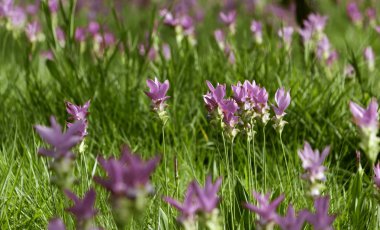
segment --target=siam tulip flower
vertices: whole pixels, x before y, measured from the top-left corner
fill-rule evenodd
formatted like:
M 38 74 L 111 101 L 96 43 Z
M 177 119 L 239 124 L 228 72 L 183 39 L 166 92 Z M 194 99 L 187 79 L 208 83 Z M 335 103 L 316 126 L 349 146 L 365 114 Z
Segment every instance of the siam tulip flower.
M 57 41 L 60 46 L 63 47 L 65 46 L 66 38 L 65 32 L 64 32 L 62 28 L 58 27 L 55 30 Z
M 52 146 L 50 149 L 42 148 L 38 149 L 38 153 L 44 156 L 53 158 L 54 159 L 51 163 L 50 168 L 56 174 L 51 178 L 51 182 L 55 184 L 61 188 L 70 188 L 73 183 L 74 183 L 75 179 L 71 170 L 73 166 L 73 160 L 74 156 L 71 150 L 74 146 L 81 142 L 83 138 L 78 133 L 83 125 L 83 121 L 78 121 L 68 128 L 64 134 L 60 125 L 56 121 L 53 115 L 50 119 L 51 127 L 47 127 L 39 125 L 37 125 L 34 127 L 36 131 L 45 142 Z
M 375 28 L 376 32 L 380 34 L 380 26 L 376 26 Z
M 298 32 L 300 35 L 302 39 L 303 44 L 307 47 L 310 46 L 310 43 L 312 39 L 313 34 L 313 30 L 312 27 L 308 26 L 306 26 L 302 29 L 299 29 Z
M 217 84 L 217 85 L 214 89 L 214 86 L 208 81 L 206 81 L 208 87 L 210 91 L 205 95 L 204 96 L 204 101 L 209 112 L 210 113 L 217 109 L 218 107 L 223 101 L 226 94 L 226 87 L 225 85 Z
M 306 218 L 305 212 L 301 212 L 297 215 L 292 205 L 289 205 L 288 208 L 286 216 L 282 217 L 277 217 L 276 222 L 280 227 L 283 230 L 302 230 L 305 222 L 305 218 Z
M 225 45 L 226 41 L 224 33 L 221 29 L 219 29 L 214 31 L 214 36 L 217 43 L 220 49 L 223 50 L 225 49 Z
M 36 15 L 39 11 L 40 7 L 40 1 L 38 0 L 33 4 L 28 4 L 25 9 L 28 15 L 29 14 L 31 16 L 32 16 Z
M 145 162 L 137 155 L 133 155 L 130 149 L 126 145 L 122 151 L 122 157 L 118 160 L 112 157 L 107 160 L 101 157 L 98 160 L 101 165 L 108 174 L 108 178 L 95 177 L 95 181 L 110 191 L 113 196 L 123 196 L 129 199 L 136 199 L 138 196 L 153 193 L 153 188 L 149 180 L 152 173 L 156 168 L 160 160 L 160 157 L 155 157 Z
M 87 32 L 85 28 L 79 27 L 78 26 L 75 30 L 75 39 L 76 41 L 81 43 L 85 41 L 87 36 Z
M 54 60 L 54 56 L 53 52 L 49 50 L 44 50 L 46 51 L 41 51 L 40 56 L 47 60 L 51 60 L 50 61 Z
M 361 147 L 372 164 L 374 164 L 377 158 L 378 153 L 380 149 L 379 146 L 380 141 L 377 135 L 379 123 L 378 125 L 378 104 L 375 98 L 373 98 L 370 103 L 367 109 L 365 109 L 353 102 L 350 102 L 350 109 L 354 119 L 354 123 L 359 127 L 360 133 L 360 140 L 361 138 L 360 147 Z
M 373 98 L 370 103 L 367 109 L 365 109 L 353 102 L 350 102 L 350 109 L 354 119 L 355 124 L 362 129 L 366 129 L 377 130 L 378 128 L 378 111 L 377 113 L 378 108 L 378 104 L 375 98 Z
M 377 165 L 373 167 L 374 172 L 374 176 L 373 179 L 375 184 L 378 189 L 380 189 L 380 163 L 377 164 Z
M 293 27 L 283 27 L 278 31 L 278 35 L 282 40 L 286 50 L 290 50 L 291 46 L 292 39 L 292 35 L 294 31 Z
M 57 159 L 62 158 L 71 157 L 74 155 L 70 151 L 75 145 L 82 141 L 82 137 L 78 135 L 78 131 L 82 125 L 82 121 L 78 121 L 71 126 L 65 133 L 62 133 L 62 129 L 60 125 L 56 121 L 53 115 L 50 119 L 51 127 L 47 127 L 39 125 L 37 125 L 34 127 L 36 131 L 44 141 L 51 145 L 53 147 L 50 149 L 40 148 L 39 153 L 44 156 L 51 157 Z
M 199 211 L 200 204 L 197 197 L 196 196 L 194 186 L 191 182 L 187 189 L 184 200 L 182 204 L 176 200 L 170 197 L 165 197 L 164 200 L 166 202 L 175 208 L 180 212 L 180 216 L 177 220 L 185 226 L 195 226 L 195 220 L 198 209 Z
M 258 192 L 253 192 L 253 197 L 257 200 L 258 204 L 257 206 L 249 203 L 244 203 L 244 207 L 255 213 L 260 217 L 257 223 L 259 229 L 272 229 L 272 228 L 279 216 L 276 211 L 277 208 L 284 199 L 284 195 L 281 195 L 274 200 L 275 201 L 270 202 L 270 193 L 265 194 L 265 195 L 257 193 Z
M 314 213 L 310 213 L 309 211 L 305 211 L 306 220 L 313 226 L 313 229 L 318 230 L 333 230 L 333 229 L 332 225 L 336 217 L 335 215 L 332 216 L 328 214 L 329 202 L 329 198 L 330 197 L 327 196 L 323 197 L 317 197 L 314 201 L 314 205 L 316 212 Z
M 231 86 L 233 93 L 233 99 L 239 104 L 241 104 L 245 102 L 247 97 L 246 94 L 246 90 L 244 86 L 243 86 L 239 81 L 235 87 L 235 85 L 231 85 Z
M 25 32 L 27 36 L 27 37 L 31 43 L 34 43 L 38 41 L 42 41 L 44 39 L 44 35 L 42 34 L 40 25 L 37 21 L 33 21 L 35 22 L 29 23 L 26 27 Z
M 329 66 L 331 66 L 338 60 L 339 56 L 338 52 L 336 50 L 332 50 L 334 51 L 331 51 L 329 56 L 328 57 L 326 61 L 326 65 Z
M 75 105 L 69 102 L 65 102 L 66 106 L 66 111 L 72 116 L 68 119 L 71 120 L 82 121 L 82 125 L 79 129 L 79 134 L 82 138 L 83 137 L 87 136 L 88 133 L 87 132 L 88 122 L 87 117 L 89 113 L 88 111 L 90 104 L 90 100 L 88 100 L 83 106 Z M 70 127 L 74 124 L 71 123 L 67 123 L 67 126 Z
M 48 0 L 48 7 L 51 13 L 56 14 L 58 12 L 59 8 L 59 0 Z
M 321 60 L 326 60 L 328 59 L 330 55 L 330 51 L 331 47 L 329 40 L 327 36 L 325 36 L 318 42 L 317 47 L 317 57 Z
M 273 105 L 272 106 L 273 109 L 275 113 L 275 115 L 272 119 L 275 123 L 273 126 L 277 132 L 278 131 L 281 134 L 284 127 L 287 122 L 282 119 L 286 115 L 285 111 L 290 104 L 291 100 L 290 94 L 289 90 L 287 93 L 284 88 L 285 87 L 281 87 L 281 88 L 277 90 L 275 95 L 275 99 L 277 106 Z
M 167 60 L 167 61 L 171 59 L 171 52 L 170 45 L 166 43 L 164 43 L 163 45 L 162 43 L 161 51 L 162 49 L 162 54 L 165 60 Z
M 374 8 L 368 8 L 366 11 L 366 13 L 369 23 L 371 26 L 375 26 L 377 18 L 376 9 Z
M 352 65 L 351 66 L 350 64 L 346 66 L 344 70 L 344 76 L 348 78 L 353 78 L 355 74 L 355 70 Z
M 251 23 L 251 25 L 250 29 L 254 36 L 254 41 L 255 39 L 256 44 L 261 44 L 263 42 L 262 33 L 262 26 L 261 22 L 253 20 Z
M 9 20 L 7 27 L 10 30 L 18 30 L 24 28 L 25 25 L 27 21 L 27 16 L 23 8 L 19 7 L 15 7 L 11 9 L 10 10 L 7 14 L 7 16 Z
M 364 57 L 367 63 L 369 71 L 373 71 L 375 68 L 375 55 L 373 51 L 372 47 L 369 46 L 365 48 L 364 53 Z
M 90 34 L 94 36 L 100 32 L 100 27 L 99 23 L 95 21 L 91 21 L 88 25 L 87 30 Z
M 227 57 L 230 64 L 234 65 L 236 63 L 236 59 L 233 51 L 231 47 L 229 46 L 231 45 L 226 44 L 226 46 L 224 52 Z
M 214 184 L 213 184 L 211 175 L 210 177 L 209 175 L 206 180 L 205 188 L 201 188 L 199 184 L 195 182 L 192 183 L 193 186 L 196 194 L 198 198 L 200 206 L 199 208 L 202 212 L 207 213 L 211 213 L 216 209 L 220 199 L 217 194 L 222 182 L 222 178 L 218 178 L 215 182 Z
M 356 3 L 354 2 L 352 2 L 348 4 L 346 9 L 347 11 L 347 13 L 350 19 L 355 25 L 360 26 L 361 26 L 362 22 L 362 15 Z
M 235 28 L 236 18 L 237 14 L 235 10 L 230 10 L 232 11 L 225 12 L 221 12 L 219 13 L 219 17 L 221 21 L 225 26 L 229 27 L 230 30 L 233 35 L 235 32 Z
M 166 115 L 165 109 L 168 105 L 164 102 L 171 97 L 166 95 L 168 90 L 170 86 L 168 80 L 165 80 L 163 83 L 159 82 L 157 78 L 155 78 L 155 80 L 148 79 L 146 82 L 148 87 L 149 87 L 149 92 L 145 92 L 146 95 L 152 100 L 152 104 L 153 110 L 158 112 L 160 118 L 164 118 Z
M 323 31 L 327 23 L 328 17 L 329 16 L 322 16 L 318 14 L 310 14 L 305 22 L 307 24 L 313 29 L 313 31 L 320 34 L 324 32 Z
M 275 99 L 277 106 L 277 107 L 273 105 L 274 106 L 272 106 L 275 113 L 276 117 L 282 117 L 286 114 L 285 111 L 290 104 L 291 99 L 289 91 L 287 93 L 284 88 L 285 87 L 282 87 L 277 90 L 275 95 Z
M 66 230 L 66 228 L 62 220 L 58 218 L 55 218 L 50 220 L 47 228 L 49 230 Z
M 161 158 L 157 156 L 147 161 L 143 161 L 139 156 L 133 155 L 128 147 L 123 147 L 121 159 L 116 159 L 112 157 L 107 160 L 101 157 L 98 158 L 99 163 L 107 173 L 107 177 L 103 178 L 99 177 L 93 179 L 111 193 L 111 202 L 116 221 L 123 226 L 133 216 L 139 215 L 143 211 L 147 204 L 149 196 L 153 191 L 153 187 L 150 182 L 151 175 L 158 165 Z
M 298 150 L 298 155 L 302 161 L 302 166 L 306 173 L 302 175 L 303 179 L 304 179 L 310 182 L 310 195 L 315 196 L 320 196 L 321 190 L 325 187 L 320 183 L 325 181 L 326 177 L 324 173 L 326 169 L 322 164 L 330 151 L 330 146 L 326 147 L 320 155 L 319 150 L 313 150 L 308 142 L 305 142 L 303 150 Z
M 69 190 L 65 190 L 65 192 L 66 196 L 74 202 L 73 206 L 67 209 L 67 211 L 68 211 L 74 215 L 78 223 L 78 226 L 82 226 L 85 222 L 90 220 L 97 214 L 97 210 L 94 207 L 96 197 L 96 193 L 94 189 L 90 189 L 85 195 L 83 199 L 81 199 L 76 195 L 70 191 Z

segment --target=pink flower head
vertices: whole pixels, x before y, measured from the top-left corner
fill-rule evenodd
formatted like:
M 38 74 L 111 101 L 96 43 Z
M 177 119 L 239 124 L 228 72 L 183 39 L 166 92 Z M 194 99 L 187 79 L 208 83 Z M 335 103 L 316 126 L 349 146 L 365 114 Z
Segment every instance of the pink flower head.
M 65 190 L 65 192 L 66 196 L 74 202 L 73 206 L 66 210 L 73 214 L 78 222 L 82 222 L 91 219 L 96 215 L 97 211 L 94 207 L 96 197 L 96 193 L 94 189 L 90 189 L 85 195 L 83 199 L 81 199 L 76 195 L 70 191 L 69 190 Z
M 303 229 L 306 217 L 305 212 L 301 212 L 297 215 L 292 205 L 289 205 L 288 208 L 286 216 L 282 217 L 278 217 L 276 220 L 276 223 L 280 226 L 282 230 L 299 230 Z
M 48 0 L 48 6 L 51 13 L 56 13 L 59 9 L 59 0 Z
M 310 211 L 305 211 L 306 220 L 313 226 L 313 229 L 320 230 L 333 230 L 333 229 L 332 225 L 336 217 L 335 215 L 332 216 L 328 214 L 329 204 L 329 198 L 330 197 L 327 196 L 323 197 L 317 197 L 314 201 L 314 205 L 316 212 L 314 213 L 308 212 Z
M 290 47 L 292 40 L 292 35 L 294 31 L 293 27 L 285 27 L 281 28 L 278 32 L 278 35 L 283 41 L 286 46 L 286 47 Z
M 378 114 L 377 109 L 378 111 L 378 105 L 377 101 L 374 97 L 367 108 L 367 109 L 362 108 L 362 107 L 355 103 L 351 101 L 350 104 L 350 110 L 353 116 L 354 121 L 357 126 L 363 129 L 368 129 L 377 130 L 378 128 Z
M 194 188 L 194 186 L 191 182 L 188 187 L 185 196 L 184 201 L 181 203 L 178 201 L 170 197 L 165 197 L 164 200 L 166 202 L 175 208 L 180 212 L 180 215 L 177 220 L 182 223 L 189 220 L 193 220 L 194 219 L 196 214 L 200 207 L 200 204 L 197 197 L 196 196 Z
M 162 50 L 162 54 L 165 59 L 166 60 L 170 60 L 171 58 L 171 52 L 170 45 L 166 43 L 164 44 L 163 44 L 161 48 Z
M 145 93 L 152 101 L 153 106 L 154 110 L 159 110 L 159 111 L 163 110 L 166 106 L 165 101 L 170 97 L 166 95 L 168 90 L 170 86 L 168 80 L 165 80 L 163 83 L 159 82 L 157 78 L 155 78 L 155 80 L 148 79 L 146 82 L 148 87 L 150 91 Z
M 91 21 L 88 25 L 87 29 L 89 33 L 93 35 L 93 36 L 99 32 L 100 31 L 100 27 L 99 23 L 95 21 Z
M 313 150 L 308 142 L 305 142 L 304 147 L 304 149 L 298 151 L 298 155 L 300 158 L 302 162 L 302 166 L 306 172 L 303 176 L 303 178 L 308 180 L 312 182 L 313 183 L 316 181 L 325 181 L 326 179 L 324 172 L 326 168 L 322 165 L 325 159 L 329 153 L 330 152 L 330 148 L 329 146 L 324 149 L 321 154 L 320 154 L 319 150 Z
M 51 149 L 40 148 L 38 151 L 41 155 L 54 158 L 71 157 L 74 155 L 69 150 L 82 141 L 82 138 L 78 133 L 83 125 L 83 121 L 78 121 L 68 128 L 65 133 L 62 132 L 62 128 L 56 121 L 53 115 L 50 119 L 51 127 L 47 127 L 39 125 L 37 125 L 34 127 L 36 131 L 45 142 L 51 145 Z
M 321 60 L 327 60 L 330 55 L 330 51 L 331 47 L 330 42 L 327 36 L 325 36 L 318 42 L 317 47 L 317 57 Z
M 58 218 L 55 218 L 50 220 L 47 228 L 49 230 L 66 230 L 66 229 L 65 225 L 62 220 Z
M 270 193 L 264 194 L 266 195 L 260 194 L 254 191 L 253 194 L 254 198 L 257 200 L 258 204 L 257 206 L 249 203 L 244 203 L 244 207 L 257 214 L 260 218 L 258 222 L 259 227 L 264 227 L 276 221 L 279 217 L 276 211 L 277 208 L 284 199 L 284 195 L 281 195 L 278 197 L 272 202 L 270 202 Z
M 227 26 L 229 26 L 235 24 L 236 20 L 236 18 L 237 14 L 235 10 L 230 10 L 232 11 L 224 12 L 220 12 L 219 17 L 222 22 L 223 23 Z
M 375 28 L 376 32 L 380 34 L 380 26 L 376 26 Z
M 374 21 L 375 23 L 377 15 L 376 14 L 376 9 L 374 8 L 369 8 L 366 10 L 366 14 L 370 22 Z
M 256 43 L 260 44 L 261 42 L 262 44 L 262 26 L 261 22 L 253 20 L 251 23 L 250 29 L 254 36 Z
M 281 88 L 277 90 L 275 95 L 275 99 L 277 106 L 277 107 L 273 105 L 273 109 L 277 117 L 281 117 L 285 115 L 286 114 L 285 111 L 286 109 L 290 104 L 291 99 L 289 91 L 287 93 L 284 88 L 285 87 L 281 87 Z
M 369 46 L 365 48 L 364 53 L 364 57 L 366 61 L 368 64 L 368 68 L 371 70 L 373 70 L 375 66 L 375 55 L 373 50 L 372 47 Z
M 322 32 L 324 29 L 326 25 L 328 18 L 327 16 L 322 16 L 318 14 L 310 14 L 307 19 L 304 23 L 309 24 L 314 31 L 318 32 Z
M 338 52 L 336 50 L 332 50 L 334 51 L 331 51 L 329 56 L 328 57 L 326 61 L 326 65 L 329 66 L 331 66 L 338 60 L 339 56 Z
M 7 14 L 12 26 L 17 29 L 20 28 L 24 27 L 27 20 L 27 16 L 26 13 L 23 8 L 19 7 L 15 7 L 9 11 Z
M 86 39 L 87 33 L 86 29 L 81 27 L 77 27 L 75 31 L 75 40 L 78 42 L 84 42 Z
M 217 194 L 222 182 L 222 178 L 218 178 L 213 184 L 212 180 L 212 176 L 208 176 L 206 180 L 206 182 L 204 188 L 200 187 L 200 186 L 196 181 L 192 182 L 193 188 L 194 186 L 195 193 L 198 198 L 199 202 L 199 208 L 202 212 L 206 213 L 210 213 L 215 209 L 216 209 L 220 199 Z
M 361 23 L 362 19 L 362 15 L 356 3 L 354 2 L 352 2 L 348 4 L 346 9 L 347 11 L 347 13 L 352 22 L 357 23 Z
M 41 33 L 41 29 L 40 24 L 36 21 L 33 22 L 28 24 L 26 27 L 25 31 L 28 38 L 31 43 L 37 42 L 40 34 Z
M 226 94 L 226 87 L 225 85 L 217 84 L 216 88 L 208 81 L 206 81 L 207 84 L 210 91 L 205 95 L 203 96 L 204 100 L 204 101 L 209 112 L 211 112 L 215 110 L 218 106 L 218 105 L 222 103 Z
M 90 104 L 90 100 L 88 100 L 83 106 L 72 104 L 74 103 L 69 102 L 65 102 L 66 106 L 66 111 L 71 115 L 70 119 L 73 120 L 86 120 L 89 113 L 88 111 Z
M 99 177 L 94 178 L 96 182 L 111 192 L 112 195 L 117 197 L 120 196 L 125 197 L 131 199 L 135 199 L 141 193 L 145 194 L 153 192 L 153 188 L 150 183 L 150 179 L 151 175 L 158 165 L 160 159 L 159 155 L 147 161 L 143 161 L 139 156 L 132 154 L 131 150 L 126 146 L 122 149 L 122 155 L 120 159 L 116 159 L 112 157 L 107 160 L 101 157 L 97 158 L 99 162 L 103 168 L 107 173 L 107 177 L 103 178 Z
M 379 162 L 376 166 L 375 165 L 373 169 L 374 171 L 374 177 L 373 177 L 375 185 L 376 185 L 379 190 L 380 188 L 380 166 Z
M 231 85 L 231 86 L 233 93 L 233 97 L 236 102 L 240 104 L 241 103 L 245 102 L 246 100 L 247 95 L 246 94 L 246 90 L 244 86 L 243 86 L 239 81 L 235 87 L 235 85 Z
M 306 26 L 302 29 L 297 30 L 302 38 L 303 44 L 308 44 L 311 40 L 313 35 L 313 31 L 312 27 L 308 26 Z

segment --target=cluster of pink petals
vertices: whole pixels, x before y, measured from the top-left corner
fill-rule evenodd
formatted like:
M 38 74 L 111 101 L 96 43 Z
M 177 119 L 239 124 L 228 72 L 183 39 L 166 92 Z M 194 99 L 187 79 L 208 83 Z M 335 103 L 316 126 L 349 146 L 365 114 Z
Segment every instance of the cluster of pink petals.
M 165 104 L 166 100 L 170 98 L 170 97 L 166 95 L 170 86 L 169 81 L 167 80 L 166 79 L 163 83 L 159 82 L 157 78 L 155 78 L 154 81 L 150 79 L 149 78 L 146 82 L 149 88 L 149 92 L 145 92 L 146 95 L 151 99 L 152 103 L 153 109 L 157 111 L 163 111 L 167 105 Z
M 69 102 L 66 102 L 66 109 L 67 113 L 71 115 L 69 118 L 69 120 L 76 121 L 81 121 L 82 126 L 79 132 L 82 137 L 88 136 L 87 135 L 88 133 L 87 132 L 88 122 L 87 117 L 89 113 L 88 111 L 90 104 L 90 100 L 83 105 L 84 106 L 76 105 L 75 105 Z M 74 124 L 69 122 L 68 121 L 67 126 L 70 127 Z
M 304 147 L 304 149 L 298 151 L 298 155 L 302 161 L 302 167 L 304 168 L 305 172 L 303 176 L 304 179 L 308 180 L 312 183 L 314 183 L 318 181 L 325 181 L 326 177 L 324 173 L 325 169 L 326 168 L 322 165 L 325 159 L 329 153 L 330 151 L 330 147 L 326 147 L 322 152 L 321 155 L 319 151 L 320 150 L 313 150 L 308 142 L 305 142 Z
M 357 126 L 363 129 L 367 129 L 376 130 L 378 129 L 378 105 L 377 101 L 374 97 L 367 108 L 367 109 L 363 108 L 357 104 L 351 101 L 349 105 L 350 105 L 350 110 L 353 116 L 354 121 Z

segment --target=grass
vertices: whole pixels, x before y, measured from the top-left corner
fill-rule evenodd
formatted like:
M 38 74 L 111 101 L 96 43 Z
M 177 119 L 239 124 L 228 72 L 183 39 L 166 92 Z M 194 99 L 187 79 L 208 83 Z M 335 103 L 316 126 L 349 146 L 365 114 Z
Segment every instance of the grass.
M 253 18 L 246 16 L 238 19 L 237 34 L 233 41 L 236 51 L 236 65 L 230 65 L 214 41 L 210 31 L 218 27 L 214 10 L 207 14 L 205 20 L 211 22 L 200 25 L 197 31 L 198 45 L 194 48 L 184 43 L 181 48 L 176 45 L 173 32 L 162 27 L 162 37 L 171 44 L 173 58 L 169 61 L 151 62 L 138 54 L 138 43 L 151 26 L 153 9 L 145 10 L 140 17 L 133 9 L 126 9 L 125 15 L 130 15 L 118 25 L 111 16 L 102 19 L 115 29 L 118 38 L 125 38 L 122 42 L 128 45 L 124 53 L 109 50 L 104 57 L 95 58 L 90 52 L 80 53 L 77 45 L 71 40 L 67 40 L 65 48 L 55 47 L 53 37 L 48 33 L 46 44 L 53 48 L 56 57 L 54 61 L 45 61 L 36 53 L 29 59 L 30 46 L 23 35 L 15 40 L 9 31 L 1 30 L 0 61 L 0 222 L 0 229 L 45 229 L 49 219 L 55 216 L 63 217 L 70 230 L 74 225 L 73 219 L 63 210 L 69 205 L 62 192 L 50 185 L 47 160 L 37 155 L 37 150 L 43 143 L 33 130 L 33 124 L 48 124 L 49 115 L 55 115 L 62 125 L 67 118 L 64 104 L 66 100 L 81 104 L 90 98 L 89 134 L 85 141 L 88 146 L 85 152 L 77 156 L 75 173 L 79 181 L 74 190 L 81 195 L 91 186 L 95 187 L 98 195 L 96 205 L 100 212 L 96 220 L 99 226 L 109 229 L 116 229 L 108 202 L 108 194 L 91 180 L 93 175 L 104 174 L 95 160 L 98 155 L 108 156 L 119 155 L 121 145 L 126 144 L 146 158 L 165 151 L 167 167 L 162 163 L 151 178 L 156 190 L 142 222 L 134 221 L 126 229 L 175 229 L 177 213 L 161 200 L 168 182 L 168 194 L 182 200 L 187 184 L 194 179 L 204 183 L 206 175 L 224 178 L 220 194 L 222 200 L 220 207 L 225 229 L 254 229 L 255 215 L 242 208 L 241 203 L 253 200 L 251 193 L 253 189 L 263 192 L 273 191 L 273 197 L 284 193 L 287 197 L 278 210 L 284 215 L 288 203 L 292 203 L 296 210 L 312 207 L 312 200 L 305 196 L 306 190 L 305 183 L 300 177 L 302 169 L 297 153 L 306 139 L 315 148 L 322 150 L 326 145 L 332 145 L 332 150 L 325 164 L 328 170 L 325 194 L 331 198 L 330 212 L 338 214 L 334 225 L 335 229 L 376 229 L 380 226 L 378 201 L 374 200 L 370 167 L 363 158 L 362 162 L 365 172 L 362 178 L 357 172 L 355 154 L 359 141 L 348 107 L 350 99 L 365 105 L 371 97 L 379 98 L 379 68 L 369 74 L 362 57 L 362 51 L 365 46 L 372 45 L 375 51 L 380 49 L 378 42 L 379 36 L 369 29 L 356 28 L 349 23 L 344 15 L 344 10 L 333 6 L 329 2 L 321 11 L 331 16 L 326 32 L 340 54 L 339 64 L 329 74 L 315 59 L 306 64 L 303 59 L 302 49 L 294 37 L 292 54 L 287 54 L 278 48 L 278 39 L 274 28 L 266 28 L 264 44 L 260 47 L 253 45 L 248 22 Z M 221 133 L 208 122 L 202 96 L 207 90 L 205 81 L 232 84 L 246 80 L 254 80 L 267 89 L 272 103 L 276 89 L 281 86 L 291 89 L 292 103 L 285 118 L 288 122 L 282 135 L 282 141 L 270 125 L 258 128 L 253 142 L 248 145 L 244 135 L 238 135 L 232 144 L 228 139 L 224 145 Z M 169 120 L 166 127 L 164 140 L 160 122 L 151 111 L 148 98 L 142 93 L 146 90 L 145 79 L 155 77 L 170 80 Z M 343 70 L 346 63 L 352 63 L 359 71 L 353 79 L 343 77 Z M 235 173 L 224 163 L 226 154 L 233 158 Z M 178 162 L 178 185 L 174 169 L 174 159 Z M 247 164 L 248 153 L 256 160 L 251 166 Z M 266 167 L 266 185 L 264 190 L 264 155 Z M 71 19 L 74 24 L 80 24 L 80 19 Z

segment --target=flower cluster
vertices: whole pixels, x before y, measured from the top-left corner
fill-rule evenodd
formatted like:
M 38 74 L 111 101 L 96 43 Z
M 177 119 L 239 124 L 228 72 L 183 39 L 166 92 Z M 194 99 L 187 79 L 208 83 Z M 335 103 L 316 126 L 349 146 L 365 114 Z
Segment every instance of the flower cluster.
M 378 121 L 379 120 L 378 115 L 378 105 L 377 101 L 374 97 L 370 103 L 367 109 L 363 108 L 357 104 L 351 101 L 349 105 L 350 106 L 350 110 L 353 116 L 353 120 L 359 129 L 360 133 L 360 140 L 361 138 L 360 146 L 372 164 L 374 164 L 377 158 L 378 153 L 380 149 L 379 146 L 380 140 L 377 136 L 379 126 Z
M 235 85 L 231 86 L 233 93 L 232 98 L 226 99 L 226 86 L 219 84 L 215 87 L 207 80 L 207 84 L 210 91 L 205 95 L 203 96 L 205 104 L 210 116 L 213 121 L 221 121 L 221 125 L 230 137 L 235 137 L 239 131 L 245 131 L 249 136 L 253 134 L 253 128 L 257 120 L 261 121 L 265 126 L 270 119 L 268 100 L 268 93 L 264 87 L 257 85 L 255 81 L 250 82 L 246 80 L 243 85 L 239 82 Z M 275 123 L 274 127 L 281 132 L 285 123 L 282 119 L 285 114 L 285 109 L 290 105 L 290 94 L 282 88 L 276 91 L 276 104 L 273 108 L 275 115 L 273 119 Z
M 324 173 L 326 169 L 323 165 L 323 163 L 330 151 L 330 147 L 326 147 L 320 155 L 319 150 L 313 150 L 308 142 L 305 142 L 303 150 L 298 150 L 298 155 L 302 162 L 302 166 L 305 172 L 302 177 L 309 182 L 310 188 L 310 196 L 318 196 L 321 194 L 321 190 L 325 187 L 322 183 L 327 179 Z
M 213 184 L 211 176 L 207 176 L 205 187 L 203 188 L 195 181 L 191 182 L 188 187 L 186 193 L 183 203 L 181 203 L 174 199 L 169 197 L 165 197 L 164 200 L 169 204 L 178 210 L 180 213 L 178 220 L 183 226 L 186 230 L 195 229 L 211 229 L 215 230 L 222 229 L 219 219 L 219 212 L 217 206 L 220 200 L 217 194 L 219 189 L 222 182 L 222 178 L 218 178 Z
M 122 150 L 122 155 L 120 159 L 116 159 L 112 157 L 105 159 L 99 156 L 98 160 L 100 164 L 107 173 L 107 177 L 101 177 L 97 176 L 93 179 L 111 193 L 111 201 L 116 221 L 123 224 L 122 226 L 133 216 L 138 216 L 144 209 L 147 203 L 149 195 L 153 193 L 153 187 L 150 182 L 150 177 L 160 161 L 160 157 L 157 156 L 145 162 L 139 156 L 132 154 L 131 150 L 126 145 Z

